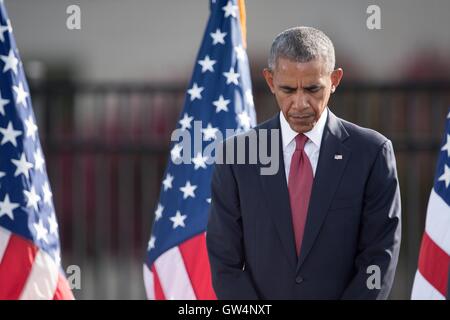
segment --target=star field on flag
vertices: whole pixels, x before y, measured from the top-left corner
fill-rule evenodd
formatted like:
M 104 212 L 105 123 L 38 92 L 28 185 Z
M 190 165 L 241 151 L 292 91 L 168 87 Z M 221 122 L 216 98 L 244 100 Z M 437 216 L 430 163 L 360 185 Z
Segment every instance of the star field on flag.
M 147 259 L 144 268 L 144 276 L 147 294 L 150 299 L 208 299 L 215 298 L 208 278 L 210 274 L 204 237 L 210 203 L 210 184 L 213 166 L 208 163 L 208 157 L 200 152 L 189 154 L 190 163 L 175 164 L 174 162 L 182 158 L 185 152 L 181 144 L 173 142 L 170 148 L 169 162 L 162 181 L 160 197 L 156 205 L 154 225 L 148 246 Z M 201 121 L 201 129 L 203 148 L 216 139 L 216 133 L 220 132 L 226 138 L 226 129 L 233 129 L 240 132 L 250 129 L 256 123 L 247 53 L 243 46 L 238 4 L 236 0 L 217 0 L 210 3 L 210 17 L 194 67 L 193 75 L 186 92 L 185 103 L 177 125 L 177 129 L 186 130 L 194 137 L 194 121 Z M 172 280 L 176 276 L 178 281 Z

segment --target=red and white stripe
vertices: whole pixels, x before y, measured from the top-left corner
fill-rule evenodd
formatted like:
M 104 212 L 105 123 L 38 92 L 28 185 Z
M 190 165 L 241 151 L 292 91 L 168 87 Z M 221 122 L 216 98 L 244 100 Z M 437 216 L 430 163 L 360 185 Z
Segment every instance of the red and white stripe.
M 170 249 L 160 256 L 149 269 L 144 263 L 144 282 L 148 299 L 153 300 L 215 300 L 216 296 L 212 287 L 209 261 L 206 248 L 206 243 L 205 232 L 190 239 L 178 246 Z
M 411 298 L 420 300 L 431 299 L 437 299 L 442 300 L 446 299 L 447 294 L 448 278 L 450 262 L 450 208 L 447 204 L 433 189 L 431 193 L 428 205 L 425 232 L 423 237 L 421 246 L 417 272 L 415 278 Z
M 40 300 L 44 299 L 49 300 L 74 299 L 72 292 L 64 275 L 62 275 L 57 264 L 45 251 L 41 250 L 30 241 L 10 232 L 0 226 L 0 300 Z

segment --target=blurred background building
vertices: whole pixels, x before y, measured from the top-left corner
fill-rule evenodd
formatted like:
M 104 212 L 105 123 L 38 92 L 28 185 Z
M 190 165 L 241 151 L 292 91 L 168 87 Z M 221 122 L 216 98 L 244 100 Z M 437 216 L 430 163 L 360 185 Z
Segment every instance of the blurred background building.
M 130 0 L 125 2 L 118 0 L 5 0 L 32 91 L 32 97 L 45 153 L 59 223 L 64 266 L 77 265 L 81 268 L 81 289 L 73 292 L 78 299 L 144 299 L 142 267 L 163 173 L 167 160 L 170 135 L 176 124 L 208 16 L 208 0 Z M 344 81 L 331 101 L 329 106 L 336 114 L 356 123 L 379 131 L 392 140 L 396 151 L 402 196 L 403 216 L 403 240 L 400 260 L 391 299 L 408 299 L 411 291 L 424 224 L 426 209 L 447 110 L 450 105 L 450 2 L 446 0 L 379 0 L 375 1 L 345 0 L 247 0 L 247 40 L 258 123 L 277 112 L 277 106 L 262 81 L 261 75 L 272 39 L 281 31 L 294 25 L 310 25 L 324 30 L 335 43 L 338 65 L 344 68 Z M 66 8 L 73 3 L 81 7 L 81 30 L 68 30 Z M 366 8 L 373 3 L 381 8 L 381 30 L 368 30 Z

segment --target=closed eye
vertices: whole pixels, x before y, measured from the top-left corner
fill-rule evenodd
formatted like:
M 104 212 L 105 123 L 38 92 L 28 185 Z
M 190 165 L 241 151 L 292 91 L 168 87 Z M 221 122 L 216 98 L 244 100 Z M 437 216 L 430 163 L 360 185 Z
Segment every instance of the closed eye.
M 286 86 L 280 86 L 280 90 L 284 92 L 285 93 L 292 93 L 296 91 L 296 88 L 294 88 Z
M 310 87 L 305 87 L 304 89 L 308 91 L 308 92 L 315 93 L 319 91 L 324 87 L 320 86 L 312 86 Z

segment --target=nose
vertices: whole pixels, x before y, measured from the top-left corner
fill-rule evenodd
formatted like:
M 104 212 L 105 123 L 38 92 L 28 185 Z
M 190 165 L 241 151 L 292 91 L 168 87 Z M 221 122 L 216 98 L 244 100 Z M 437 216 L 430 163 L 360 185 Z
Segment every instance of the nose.
M 301 110 L 303 110 L 309 108 L 309 104 L 308 100 L 307 95 L 302 92 L 302 90 L 297 90 L 296 94 L 294 95 L 294 99 L 293 104 L 296 109 L 300 111 Z

